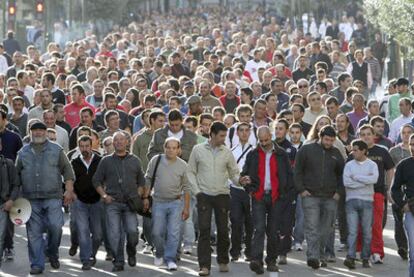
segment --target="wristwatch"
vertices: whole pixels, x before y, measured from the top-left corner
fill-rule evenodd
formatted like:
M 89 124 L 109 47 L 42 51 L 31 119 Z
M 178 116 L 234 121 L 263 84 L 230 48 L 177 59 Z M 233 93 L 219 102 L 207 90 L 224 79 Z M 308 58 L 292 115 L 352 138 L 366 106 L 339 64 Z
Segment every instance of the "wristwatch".
M 106 199 L 108 195 L 106 194 L 105 194 L 101 197 L 104 199 Z

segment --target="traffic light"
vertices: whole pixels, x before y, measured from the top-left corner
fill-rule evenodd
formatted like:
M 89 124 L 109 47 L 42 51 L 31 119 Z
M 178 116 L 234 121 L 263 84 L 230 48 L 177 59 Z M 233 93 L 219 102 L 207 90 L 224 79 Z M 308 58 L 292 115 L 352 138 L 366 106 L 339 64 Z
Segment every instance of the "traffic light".
M 43 13 L 44 11 L 44 1 L 42 0 L 37 0 L 36 3 L 36 12 L 39 13 Z

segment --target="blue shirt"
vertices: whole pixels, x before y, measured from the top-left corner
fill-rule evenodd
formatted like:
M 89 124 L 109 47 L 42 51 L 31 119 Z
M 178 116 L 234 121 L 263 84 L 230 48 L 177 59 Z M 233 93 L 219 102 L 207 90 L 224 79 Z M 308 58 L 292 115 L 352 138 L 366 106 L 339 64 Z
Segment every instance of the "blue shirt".
M 15 161 L 17 156 L 17 153 L 23 145 L 22 141 L 19 135 L 7 129 L 4 130 L 4 131 L 0 133 L 0 155 L 2 155 L 7 158 L 12 160 Z

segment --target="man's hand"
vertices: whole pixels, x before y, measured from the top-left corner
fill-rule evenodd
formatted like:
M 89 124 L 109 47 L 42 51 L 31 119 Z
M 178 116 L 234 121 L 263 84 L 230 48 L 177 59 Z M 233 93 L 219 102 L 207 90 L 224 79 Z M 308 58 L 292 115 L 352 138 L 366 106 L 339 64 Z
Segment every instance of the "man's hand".
M 308 192 L 310 191 L 305 190 L 300 194 L 302 198 L 303 197 L 311 196 L 312 195 Z
M 143 210 L 144 212 L 148 211 L 150 207 L 148 198 L 144 198 L 146 199 L 143 199 Z
M 407 213 L 411 211 L 410 210 L 408 203 L 406 203 L 403 207 L 403 212 Z
M 335 193 L 333 197 L 334 200 L 339 201 L 340 197 L 341 196 L 337 193 Z
M 243 186 L 250 184 L 251 184 L 251 180 L 249 176 L 242 176 L 241 178 L 240 176 L 239 183 Z
M 391 191 L 388 191 L 387 196 L 388 202 L 392 203 L 390 204 L 395 204 L 395 203 L 391 195 Z
M 184 221 L 188 219 L 189 217 L 189 209 L 185 208 L 184 208 L 182 212 L 182 220 Z
M 76 197 L 75 193 L 71 190 L 66 190 L 64 194 L 64 205 L 67 206 L 71 204 L 76 198 Z
M 104 201 L 104 203 L 107 204 L 111 204 L 113 201 L 114 200 L 111 196 L 107 195 L 104 199 L 103 197 Z
M 5 202 L 2 208 L 3 211 L 9 212 L 13 205 L 13 200 L 9 200 Z

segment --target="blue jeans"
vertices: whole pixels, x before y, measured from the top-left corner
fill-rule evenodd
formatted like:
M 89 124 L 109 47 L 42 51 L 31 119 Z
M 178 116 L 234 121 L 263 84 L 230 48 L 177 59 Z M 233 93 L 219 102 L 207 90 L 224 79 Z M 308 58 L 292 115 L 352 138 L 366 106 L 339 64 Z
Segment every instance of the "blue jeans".
M 62 200 L 58 199 L 37 199 L 35 200 L 30 200 L 32 209 L 32 213 L 30 218 L 26 225 L 28 244 L 29 259 L 32 268 L 39 268 L 43 270 L 45 266 L 45 241 L 43 238 L 43 234 L 46 230 L 48 235 L 47 244 L 48 242 L 47 251 L 48 258 L 55 261 L 60 257 L 58 252 L 61 240 L 62 232 L 62 228 L 64 224 L 64 220 L 62 206 Z
M 180 248 L 181 244 L 181 240 L 182 242 L 184 247 L 191 246 L 191 248 L 194 244 L 195 240 L 195 233 L 194 216 L 194 212 L 196 204 L 196 199 L 195 197 L 191 197 L 190 201 L 189 218 L 185 221 L 182 222 L 181 229 L 181 234 L 179 246 Z
M 6 234 L 7 229 L 7 225 L 9 220 L 8 212 L 1 210 L 1 205 L 0 207 L 0 267 L 1 265 L 1 255 L 3 254 L 4 246 L 4 242 Z
M 302 244 L 304 240 L 304 215 L 302 205 L 302 197 L 298 194 L 297 198 L 295 214 L 295 223 L 293 235 L 294 241 L 294 243 L 298 243 Z
M 325 248 L 330 235 L 334 227 L 336 217 L 337 201 L 332 198 L 327 198 L 308 196 L 302 198 L 302 202 L 304 217 L 305 237 L 308 245 L 307 254 L 307 260 L 311 259 L 322 260 L 326 259 Z
M 164 258 L 165 262 L 176 262 L 176 257 L 180 239 L 181 221 L 181 216 L 183 208 L 183 203 L 181 199 L 165 202 L 160 202 L 154 201 L 152 208 L 152 219 L 153 223 L 152 230 L 152 236 L 156 251 L 156 257 L 160 258 Z
M 410 212 L 406 212 L 404 218 L 404 226 L 407 234 L 409 251 L 409 275 L 410 277 L 414 276 L 414 217 L 412 213 Z
M 107 226 L 107 230 L 111 251 L 114 257 L 113 264 L 117 266 L 123 266 L 125 262 L 124 259 L 124 246 L 123 239 L 126 233 L 127 241 L 127 246 L 126 248 L 128 256 L 136 256 L 136 247 L 138 243 L 138 234 L 137 230 L 138 222 L 137 214 L 131 211 L 126 203 L 114 202 L 110 204 L 106 204 L 105 207 L 106 222 Z
M 73 209 L 72 212 L 74 214 L 77 230 L 80 249 L 80 258 L 82 263 L 88 262 L 90 258 L 95 256 L 100 245 L 103 237 L 102 230 L 102 226 L 101 215 L 103 211 L 103 205 L 100 201 L 96 203 L 92 204 L 83 203 L 83 202 L 77 199 L 72 205 Z
M 359 226 L 361 226 L 362 232 L 362 244 L 361 259 L 369 259 L 371 252 L 372 225 L 373 215 L 373 202 L 371 201 L 356 199 L 351 199 L 346 202 L 346 207 L 348 230 L 348 257 L 355 259 L 356 257 L 356 246 Z

